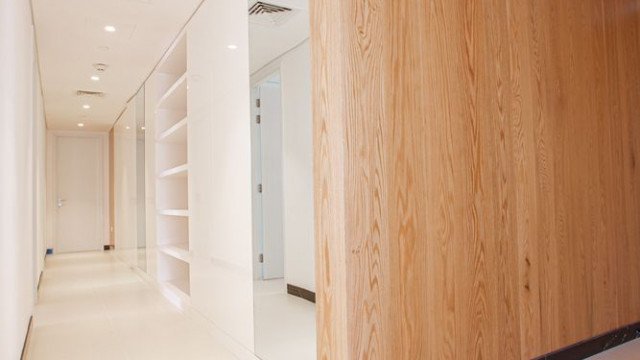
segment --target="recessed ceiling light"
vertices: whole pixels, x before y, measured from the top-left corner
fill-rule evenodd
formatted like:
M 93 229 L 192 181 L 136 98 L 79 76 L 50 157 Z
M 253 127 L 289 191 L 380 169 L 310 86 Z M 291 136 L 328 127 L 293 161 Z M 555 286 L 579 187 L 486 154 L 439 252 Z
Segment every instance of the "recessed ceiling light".
M 90 105 L 86 104 L 84 104 L 83 107 L 85 109 L 89 109 L 92 107 Z
M 91 76 L 91 80 L 95 81 L 99 81 L 100 79 L 100 77 L 96 75 L 92 75 L 94 76 Z
M 104 27 L 104 30 L 108 32 L 115 32 L 116 30 L 115 26 L 109 25 L 108 25 Z
M 239 47 L 238 46 L 234 44 L 231 44 L 227 46 L 228 49 L 235 50 Z
M 77 126 L 80 127 L 84 127 L 84 123 L 78 123 Z
M 126 126 L 126 130 L 130 130 L 130 126 Z
M 141 126 L 141 128 L 140 129 L 144 131 L 146 128 L 145 126 Z

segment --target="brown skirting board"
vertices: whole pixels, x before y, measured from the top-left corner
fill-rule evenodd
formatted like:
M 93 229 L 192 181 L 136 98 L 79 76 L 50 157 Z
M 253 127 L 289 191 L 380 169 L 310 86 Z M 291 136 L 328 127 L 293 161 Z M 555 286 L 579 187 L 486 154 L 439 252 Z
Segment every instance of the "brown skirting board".
M 43 271 L 41 271 L 39 275 L 39 277 L 37 287 L 37 291 L 39 291 L 42 281 Z
M 28 354 L 30 341 L 31 337 L 32 327 L 33 317 L 31 316 L 29 320 L 29 322 L 27 332 L 25 338 L 21 355 L 21 360 L 25 360 L 27 357 L 26 355 Z
M 291 295 L 299 297 L 309 301 L 313 303 L 315 303 L 315 293 L 306 289 L 294 285 L 288 284 L 287 285 L 287 293 Z
M 551 353 L 539 357 L 534 360 L 575 360 L 584 359 L 623 344 L 629 341 L 640 338 L 640 322 L 625 326 L 601 335 L 580 342 Z

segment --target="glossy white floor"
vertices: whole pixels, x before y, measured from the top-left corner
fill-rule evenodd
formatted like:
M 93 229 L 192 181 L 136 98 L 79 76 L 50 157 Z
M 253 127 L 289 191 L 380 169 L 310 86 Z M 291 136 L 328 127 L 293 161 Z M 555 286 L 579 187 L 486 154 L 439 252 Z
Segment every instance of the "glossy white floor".
M 57 359 L 71 360 L 106 359 L 156 360 L 167 359 L 210 359 L 221 360 L 236 359 L 204 318 L 190 310 L 182 310 L 164 298 L 158 290 L 109 253 L 96 252 L 49 256 L 39 292 L 39 300 L 34 313 L 34 326 L 27 358 L 32 360 Z M 286 295 L 283 280 L 256 282 L 256 348 L 261 357 L 268 360 L 303 359 L 315 359 L 315 324 L 314 305 L 304 300 Z M 635 340 L 590 358 L 592 360 L 625 360 L 640 359 L 640 340 Z
M 640 339 L 632 341 L 626 343 L 607 351 L 591 357 L 587 360 L 635 360 L 640 359 Z
M 198 314 L 190 310 L 181 310 L 163 297 L 157 288 L 145 281 L 127 266 L 108 253 L 96 252 L 48 256 L 39 294 L 39 300 L 34 313 L 34 325 L 28 358 L 32 360 L 57 359 L 71 360 L 76 359 L 128 359 L 135 360 L 154 359 L 214 359 L 219 360 L 236 359 L 217 336 L 207 321 Z
M 260 281 L 254 282 L 255 306 L 255 351 L 263 360 L 311 360 L 316 359 L 315 305 L 309 301 L 286 294 L 286 285 L 283 279 Z

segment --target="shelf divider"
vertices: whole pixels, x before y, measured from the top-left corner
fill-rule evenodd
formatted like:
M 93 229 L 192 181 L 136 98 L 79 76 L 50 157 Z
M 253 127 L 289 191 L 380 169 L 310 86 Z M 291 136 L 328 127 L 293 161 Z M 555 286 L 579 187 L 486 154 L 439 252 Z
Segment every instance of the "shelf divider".
M 181 165 L 167 169 L 163 171 L 158 174 L 158 179 L 174 178 L 187 177 L 188 171 L 188 164 L 183 164 Z
M 157 139 L 158 142 L 177 143 L 181 143 L 186 142 L 187 138 L 187 117 L 184 118 L 160 134 Z
M 188 217 L 189 213 L 187 209 L 165 209 L 163 210 L 158 210 L 158 214 L 160 215 L 171 216 L 184 217 Z

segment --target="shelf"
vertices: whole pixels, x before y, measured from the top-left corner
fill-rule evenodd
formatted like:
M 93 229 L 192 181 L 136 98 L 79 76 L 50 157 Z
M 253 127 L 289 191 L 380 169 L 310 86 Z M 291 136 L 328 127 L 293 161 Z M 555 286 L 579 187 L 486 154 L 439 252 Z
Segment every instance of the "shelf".
M 163 109 L 186 109 L 187 103 L 187 83 L 186 79 L 188 75 L 185 73 L 174 83 L 160 99 L 158 102 L 156 110 Z
M 159 250 L 165 254 L 173 257 L 184 262 L 189 263 L 190 261 L 190 254 L 188 248 L 188 243 L 179 243 L 181 244 L 165 245 L 160 245 Z
M 163 171 L 158 174 L 158 178 L 160 179 L 177 178 L 182 178 L 187 177 L 188 171 L 188 164 L 183 164 Z
M 187 57 L 186 53 L 187 51 L 186 36 L 182 34 L 182 36 L 167 52 L 164 58 L 163 58 L 158 66 L 157 71 L 161 73 L 172 74 L 182 74 L 186 71 L 187 65 Z
M 177 143 L 186 143 L 187 139 L 187 118 L 185 117 L 174 125 L 160 134 L 157 140 L 158 142 Z
M 188 217 L 189 215 L 188 210 L 184 209 L 167 209 L 163 210 L 159 210 L 158 213 L 160 215 L 171 216 L 184 217 Z
M 182 278 L 178 279 L 169 280 L 162 283 L 170 290 L 177 294 L 185 297 L 188 299 L 190 296 L 190 286 L 188 278 Z

